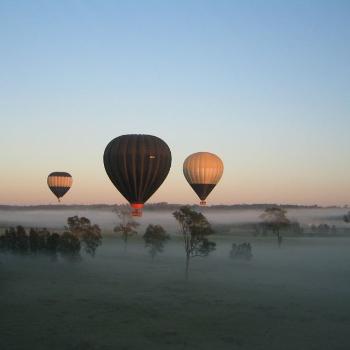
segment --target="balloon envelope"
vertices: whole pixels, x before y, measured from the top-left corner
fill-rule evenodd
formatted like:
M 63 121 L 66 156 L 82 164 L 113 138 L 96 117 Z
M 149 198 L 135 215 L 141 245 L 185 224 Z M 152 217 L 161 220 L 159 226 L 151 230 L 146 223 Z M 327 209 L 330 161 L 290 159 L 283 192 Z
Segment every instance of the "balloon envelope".
M 212 153 L 206 152 L 199 152 L 192 154 L 185 159 L 183 166 L 183 172 L 186 179 L 201 200 L 201 204 L 205 205 L 205 200 L 209 194 L 214 188 L 221 178 L 224 168 L 222 160 L 216 155 Z
M 69 173 L 65 172 L 52 172 L 48 177 L 47 179 L 47 183 L 50 189 L 54 194 L 57 198 L 60 202 L 60 198 L 64 196 L 69 190 L 71 187 L 73 182 L 72 177 Z
M 171 152 L 167 144 L 158 137 L 150 135 L 138 135 L 132 134 L 130 135 L 122 135 L 112 140 L 107 146 L 104 153 L 104 164 L 107 174 L 114 185 L 119 191 L 130 203 L 134 210 L 132 215 L 141 216 L 141 210 L 145 202 L 153 195 L 163 182 L 168 175 L 171 165 Z

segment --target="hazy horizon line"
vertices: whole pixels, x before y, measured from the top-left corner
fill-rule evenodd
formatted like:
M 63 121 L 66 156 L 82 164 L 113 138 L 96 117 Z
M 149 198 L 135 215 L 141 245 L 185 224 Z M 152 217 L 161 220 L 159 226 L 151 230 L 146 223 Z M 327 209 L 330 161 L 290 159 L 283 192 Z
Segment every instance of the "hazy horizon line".
M 161 209 L 162 207 L 166 210 L 166 207 L 179 207 L 188 205 L 192 207 L 199 207 L 205 209 L 232 208 L 230 209 L 251 208 L 251 209 L 258 208 L 263 208 L 275 206 L 279 207 L 292 208 L 315 208 L 324 209 L 331 208 L 348 209 L 348 205 L 320 205 L 316 204 L 308 205 L 304 204 L 288 203 L 254 203 L 218 204 L 214 204 L 203 206 L 197 204 L 179 203 L 156 202 L 154 203 L 146 203 L 144 208 L 145 210 L 155 208 Z M 108 207 L 109 208 L 116 206 L 121 206 L 128 205 L 128 203 L 117 203 L 113 204 L 105 203 L 84 204 L 80 203 L 72 204 L 56 203 L 58 204 L 0 204 L 0 210 L 9 209 L 29 209 L 33 208 L 52 209 L 64 209 L 77 207 L 94 208 Z

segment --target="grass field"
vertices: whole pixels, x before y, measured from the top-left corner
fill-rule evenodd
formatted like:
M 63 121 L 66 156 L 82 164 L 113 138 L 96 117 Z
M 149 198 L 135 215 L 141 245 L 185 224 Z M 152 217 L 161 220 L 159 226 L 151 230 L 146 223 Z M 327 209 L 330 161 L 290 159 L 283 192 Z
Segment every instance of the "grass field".
M 5 350 L 56 349 L 223 349 L 333 349 L 350 349 L 350 339 L 348 335 L 350 327 L 350 239 L 337 239 L 295 238 L 286 239 L 280 249 L 272 238 L 249 239 L 253 247 L 253 259 L 249 262 L 230 260 L 229 253 L 231 244 L 247 240 L 242 237 L 223 237 L 217 236 L 217 250 L 206 258 L 196 258 L 191 261 L 189 281 L 185 280 L 185 265 L 183 248 L 180 240 L 172 239 L 163 252 L 152 261 L 140 238 L 130 240 L 126 252 L 121 239 L 105 238 L 94 259 L 86 256 L 79 262 L 53 261 L 48 257 L 0 255 L 0 348 Z

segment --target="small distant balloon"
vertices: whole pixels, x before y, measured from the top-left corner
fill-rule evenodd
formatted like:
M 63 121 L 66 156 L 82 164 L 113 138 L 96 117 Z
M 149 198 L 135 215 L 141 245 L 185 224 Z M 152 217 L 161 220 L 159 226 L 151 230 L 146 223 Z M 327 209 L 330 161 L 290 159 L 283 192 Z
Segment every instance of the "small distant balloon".
M 72 185 L 73 181 L 72 177 L 69 173 L 65 172 L 53 172 L 48 176 L 47 181 L 47 183 L 50 189 L 57 198 L 59 203 L 60 201 L 61 196 L 62 197 L 68 192 Z
M 161 139 L 155 136 L 149 135 L 143 135 L 132 134 L 120 136 L 110 141 L 105 150 L 103 159 L 106 172 L 111 181 L 116 188 L 128 201 L 133 209 L 132 216 L 142 216 L 142 209 L 145 203 L 157 190 L 166 178 L 170 170 L 172 157 L 171 152 L 167 144 Z
M 206 152 L 198 152 L 193 154 L 192 154 L 185 159 L 183 166 L 183 172 L 186 179 L 192 188 L 201 200 L 200 204 L 205 206 L 206 202 L 205 201 L 207 197 L 217 184 L 221 178 L 223 173 L 224 166 L 222 160 L 216 155 L 212 153 Z

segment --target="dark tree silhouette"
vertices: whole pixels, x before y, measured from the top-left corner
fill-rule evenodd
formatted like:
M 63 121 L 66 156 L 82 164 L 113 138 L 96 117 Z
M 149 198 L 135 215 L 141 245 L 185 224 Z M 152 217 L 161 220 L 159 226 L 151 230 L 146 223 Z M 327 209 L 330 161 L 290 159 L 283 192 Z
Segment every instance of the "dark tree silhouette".
M 158 254 L 162 252 L 164 248 L 165 242 L 171 238 L 169 236 L 161 225 L 149 225 L 146 230 L 144 236 L 143 234 L 143 238 L 145 242 L 145 245 L 148 249 L 153 261 L 157 253 Z
M 60 237 L 59 248 L 58 246 L 60 253 L 61 253 L 65 255 L 75 255 L 79 254 L 81 248 L 81 244 L 79 238 L 73 234 L 69 232 L 64 232 Z
M 11 227 L 11 228 L 6 229 L 4 233 L 1 237 L 1 249 L 5 251 L 10 250 L 15 250 L 16 246 L 16 232 L 15 228 Z
M 84 247 L 85 252 L 94 257 L 97 247 L 101 245 L 102 239 L 101 231 L 100 227 L 95 224 L 93 226 L 88 218 L 84 217 L 73 216 L 68 218 L 67 221 L 68 227 L 65 229 L 80 240 Z
M 5 230 L 5 232 L 1 239 L 1 246 L 2 250 L 7 250 L 18 253 L 25 253 L 28 251 L 29 247 L 29 239 L 24 228 L 22 226 L 18 226 L 15 228 L 11 227 Z
M 327 224 L 321 224 L 317 225 L 313 224 L 310 226 L 310 230 L 312 234 L 323 235 L 336 235 L 338 232 L 337 227 L 334 225 L 331 226 Z
M 66 230 L 78 237 L 81 237 L 84 233 L 90 229 L 91 229 L 91 223 L 89 219 L 85 217 L 73 216 L 74 217 L 69 217 L 67 220 L 67 225 Z
M 290 221 L 286 216 L 287 211 L 285 209 L 278 207 L 269 207 L 271 208 L 266 208 L 264 212 L 260 216 L 260 217 L 263 221 L 261 224 L 264 229 L 272 231 L 277 237 L 278 243 L 278 245 L 281 245 L 282 241 L 282 237 L 280 232 L 281 230 L 289 227 L 290 225 Z
M 38 233 L 35 229 L 31 228 L 29 232 L 29 239 L 30 251 L 34 253 L 36 253 L 39 249 L 39 237 Z
M 350 211 L 346 214 L 345 214 L 343 218 L 344 222 L 349 223 L 350 223 Z
M 49 251 L 54 254 L 57 252 L 59 246 L 60 240 L 60 235 L 56 233 L 51 233 L 47 240 L 47 247 L 48 251 Z
M 137 230 L 136 229 L 139 225 L 139 223 L 134 220 L 132 216 L 131 210 L 129 206 L 121 206 L 116 208 L 116 212 L 118 217 L 120 221 L 118 225 L 115 227 L 113 231 L 118 234 L 121 234 L 125 244 L 125 248 L 126 250 L 128 239 L 128 237 L 132 235 L 137 234 Z
M 29 242 L 28 237 L 26 234 L 26 232 L 23 226 L 17 226 L 16 235 L 16 242 L 18 251 L 22 252 L 23 253 L 27 251 L 29 246 Z
M 190 259 L 194 257 L 202 257 L 206 256 L 215 249 L 216 243 L 209 241 L 207 236 L 213 234 L 214 232 L 209 222 L 203 214 L 194 210 L 189 206 L 184 206 L 172 213 L 179 224 L 181 232 L 183 236 L 186 258 L 186 280 L 188 276 Z
M 37 231 L 38 233 L 38 242 L 39 250 L 44 251 L 47 249 L 47 242 L 50 235 L 50 233 L 47 228 L 42 228 Z
M 13 253 L 43 253 L 52 255 L 54 258 L 58 252 L 65 257 L 71 257 L 75 258 L 79 256 L 82 245 L 88 254 L 94 256 L 96 249 L 101 243 L 102 238 L 100 228 L 96 225 L 92 225 L 89 219 L 82 217 L 75 216 L 67 219 L 68 226 L 63 234 L 53 233 L 49 232 L 46 228 L 40 229 L 31 228 L 28 234 L 22 226 L 7 229 L 3 235 L 0 235 L 0 249 L 4 251 L 9 251 Z

